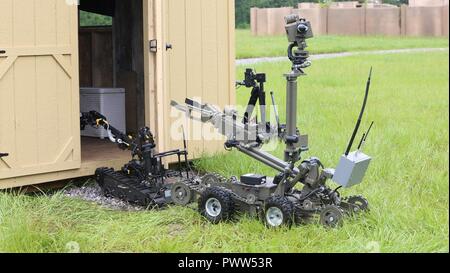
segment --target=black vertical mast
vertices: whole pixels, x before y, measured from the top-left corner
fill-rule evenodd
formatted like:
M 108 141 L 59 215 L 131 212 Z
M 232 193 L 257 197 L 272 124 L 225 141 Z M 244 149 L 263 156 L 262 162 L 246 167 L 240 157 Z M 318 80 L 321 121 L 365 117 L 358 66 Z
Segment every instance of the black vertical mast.
M 348 156 L 351 150 L 355 139 L 360 127 L 365 110 L 367 103 L 368 98 L 370 89 L 372 74 L 372 69 L 371 67 L 369 77 L 367 82 L 365 95 L 363 105 L 358 119 L 356 125 L 349 143 L 347 149 L 345 153 L 346 156 Z

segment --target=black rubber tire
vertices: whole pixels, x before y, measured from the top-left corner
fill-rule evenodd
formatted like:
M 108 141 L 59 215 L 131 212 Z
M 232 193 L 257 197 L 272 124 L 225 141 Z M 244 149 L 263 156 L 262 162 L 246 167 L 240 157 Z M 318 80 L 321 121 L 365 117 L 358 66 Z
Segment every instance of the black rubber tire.
M 353 196 L 349 197 L 346 201 L 350 204 L 355 205 L 358 207 L 361 212 L 365 212 L 369 211 L 369 204 L 367 200 L 363 196 L 359 196 Z
M 171 192 L 171 199 L 174 204 L 180 206 L 187 206 L 192 201 L 195 194 L 187 185 L 182 182 L 177 182 L 172 185 Z M 176 193 L 177 188 L 183 190 L 184 194 L 185 195 L 181 197 L 183 198 L 177 198 Z
M 320 217 L 320 222 L 324 227 L 329 228 L 337 228 L 343 226 L 344 211 L 338 207 L 333 205 L 329 205 L 324 208 L 321 212 Z
M 216 187 L 208 188 L 200 195 L 198 202 L 198 206 L 200 214 L 213 224 L 217 224 L 223 221 L 227 221 L 232 219 L 235 210 L 234 207 L 234 202 L 231 193 L 223 189 Z M 206 205 L 211 198 L 215 198 L 219 201 L 221 208 L 220 214 L 216 216 L 211 215 L 207 212 Z
M 266 227 L 271 228 L 287 227 L 291 227 L 295 220 L 295 209 L 294 205 L 288 198 L 279 196 L 275 196 L 268 198 L 265 202 L 263 219 Z M 278 208 L 282 214 L 282 221 L 279 226 L 275 226 L 268 222 L 267 216 L 268 210 L 273 207 Z

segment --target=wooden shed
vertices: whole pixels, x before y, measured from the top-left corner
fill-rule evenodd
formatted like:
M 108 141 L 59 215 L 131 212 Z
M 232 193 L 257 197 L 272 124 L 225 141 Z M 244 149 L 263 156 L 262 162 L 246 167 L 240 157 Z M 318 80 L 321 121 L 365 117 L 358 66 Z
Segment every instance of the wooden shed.
M 119 168 L 130 159 L 129 153 L 121 151 L 108 141 L 80 136 L 80 87 L 118 87 L 126 89 L 126 108 L 128 129 L 133 130 L 140 126 L 148 125 L 156 135 L 159 152 L 181 147 L 181 141 L 173 140 L 170 131 L 174 120 L 171 116 L 170 100 L 184 101 L 185 97 L 196 97 L 219 106 L 234 104 L 234 0 L 0 0 L 0 153 L 10 154 L 0 159 L 0 188 L 10 188 L 92 175 L 96 168 L 105 166 Z M 112 27 L 84 29 L 79 26 L 79 10 L 112 16 Z M 197 157 L 204 152 L 215 152 L 222 148 L 223 142 L 197 140 L 189 142 L 191 157 Z M 202 127 L 206 132 L 212 128 Z

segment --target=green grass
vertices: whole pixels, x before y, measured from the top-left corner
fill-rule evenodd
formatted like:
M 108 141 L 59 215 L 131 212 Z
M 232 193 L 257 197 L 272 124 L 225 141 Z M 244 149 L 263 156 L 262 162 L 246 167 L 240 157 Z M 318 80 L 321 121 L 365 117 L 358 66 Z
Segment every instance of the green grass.
M 356 51 L 382 50 L 393 49 L 418 48 L 436 48 L 449 46 L 449 38 L 411 37 L 393 37 L 371 36 L 367 37 L 343 36 L 319 36 L 307 41 L 312 54 L 332 53 Z M 245 58 L 285 56 L 287 48 L 286 44 L 287 40 L 286 35 L 278 36 L 255 37 L 251 33 L 249 29 L 236 29 L 236 57 L 239 59 Z
M 368 126 L 369 121 L 375 120 L 376 124 L 365 151 L 374 157 L 364 183 L 342 194 L 364 194 L 371 202 L 371 212 L 355 219 L 348 219 L 341 229 L 328 230 L 316 224 L 277 230 L 268 230 L 256 219 L 243 218 L 233 223 L 225 223 L 215 226 L 208 223 L 192 208 L 173 207 L 162 211 L 128 212 L 111 211 L 83 201 L 70 199 L 60 195 L 35 197 L 0 193 L 0 252 L 64 252 L 70 250 L 71 242 L 77 242 L 81 252 L 368 252 L 374 250 L 385 252 L 449 252 L 449 246 L 449 126 L 449 76 L 448 52 L 432 53 L 359 56 L 317 61 L 308 71 L 309 76 L 301 79 L 299 99 L 299 125 L 303 133 L 309 133 L 311 151 L 303 156 L 319 156 L 327 166 L 335 166 L 339 156 L 344 150 L 358 113 L 369 68 L 374 67 L 373 88 L 363 129 Z M 235 152 L 205 158 L 197 163 L 199 168 L 228 175 L 256 172 L 273 174 L 273 171 Z M 269 74 L 267 87 L 276 91 L 279 98 L 280 112 L 284 113 L 284 82 L 282 74 L 290 69 L 287 62 L 256 65 L 257 70 Z M 239 89 L 239 102 L 244 105 L 249 92 Z M 275 153 L 280 155 L 283 148 L 280 144 Z M 238 76 L 244 70 L 240 66 Z

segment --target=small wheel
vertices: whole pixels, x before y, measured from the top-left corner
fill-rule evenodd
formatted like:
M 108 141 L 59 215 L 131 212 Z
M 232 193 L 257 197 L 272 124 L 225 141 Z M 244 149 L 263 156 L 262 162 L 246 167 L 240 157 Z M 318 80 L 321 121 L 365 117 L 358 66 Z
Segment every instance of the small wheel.
M 232 218 L 234 211 L 234 203 L 231 194 L 225 190 L 217 187 L 213 187 L 211 188 L 207 188 L 201 195 L 199 199 L 199 209 L 200 213 L 212 223 L 217 224 L 222 221 L 230 220 Z
M 320 222 L 323 226 L 328 227 L 335 228 L 341 226 L 343 222 L 344 213 L 339 207 L 332 205 L 325 207 L 322 211 L 320 215 Z
M 201 184 L 200 184 L 203 189 L 205 189 L 209 187 L 214 187 L 219 186 L 225 182 L 225 179 L 221 176 L 219 174 L 211 173 L 209 174 L 207 174 L 201 178 Z
M 191 189 L 185 184 L 181 182 L 176 182 L 178 183 L 173 184 L 171 190 L 171 198 L 174 204 L 182 206 L 184 206 L 188 205 L 191 201 L 193 196 L 193 193 Z
M 350 204 L 355 206 L 360 210 L 355 212 L 363 211 L 368 211 L 369 209 L 369 205 L 368 200 L 361 196 L 350 196 L 346 201 Z
M 277 228 L 282 226 L 286 226 L 290 227 L 294 220 L 294 206 L 292 202 L 285 197 L 276 196 L 268 198 L 265 203 L 264 218 L 265 223 L 267 227 L 272 228 Z

